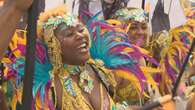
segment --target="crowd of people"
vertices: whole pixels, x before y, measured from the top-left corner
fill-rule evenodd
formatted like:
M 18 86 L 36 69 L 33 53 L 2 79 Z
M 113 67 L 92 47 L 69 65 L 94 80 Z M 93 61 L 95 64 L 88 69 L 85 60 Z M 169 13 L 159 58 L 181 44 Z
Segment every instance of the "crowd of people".
M 150 33 L 149 19 L 149 15 L 145 10 L 138 8 L 127 8 L 125 0 L 119 3 L 119 0 L 104 0 L 103 11 L 104 18 L 100 17 L 101 12 L 93 14 L 85 10 L 80 12 L 79 16 L 73 15 L 66 5 L 59 6 L 52 9 L 43 11 L 39 16 L 37 23 L 36 53 L 32 92 L 32 110 L 143 110 L 144 106 L 148 105 L 156 101 L 163 101 L 159 107 L 151 108 L 151 110 L 194 110 L 195 96 L 194 97 L 195 83 L 195 59 L 193 51 L 185 68 L 185 73 L 181 80 L 176 97 L 172 95 L 172 91 L 189 50 L 195 36 L 195 21 L 194 16 L 195 12 L 193 7 L 184 7 L 187 19 L 187 23 L 181 26 L 176 28 L 155 33 Z M 26 14 L 33 1 L 31 0 L 0 0 L 0 56 L 1 60 L 0 71 L 0 110 L 21 110 L 23 105 L 22 102 L 25 68 L 26 40 Z M 111 3 L 120 4 L 120 6 L 112 9 Z M 23 26 L 17 26 L 22 22 Z

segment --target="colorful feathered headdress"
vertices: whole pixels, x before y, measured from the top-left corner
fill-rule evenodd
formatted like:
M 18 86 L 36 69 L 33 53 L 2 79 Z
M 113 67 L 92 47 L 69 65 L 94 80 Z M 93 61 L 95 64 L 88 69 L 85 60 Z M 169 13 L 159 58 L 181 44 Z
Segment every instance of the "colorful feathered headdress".
M 183 63 L 192 42 L 192 40 L 195 36 L 191 29 L 187 26 L 189 25 L 184 25 L 171 30 L 170 30 L 168 35 L 163 37 L 164 40 L 167 39 L 167 42 L 161 42 L 161 46 L 164 43 L 166 43 L 166 47 L 165 45 L 161 50 L 160 55 L 160 62 L 159 69 L 160 67 L 162 71 L 161 76 L 161 88 L 162 92 L 167 92 L 167 89 L 171 87 L 175 82 L 177 78 L 177 76 Z M 161 37 L 157 36 L 155 37 L 159 38 Z M 191 60 L 190 62 L 187 64 L 190 64 Z M 156 41 L 158 41 L 157 39 Z M 162 39 L 161 41 L 163 41 Z
M 109 24 L 101 20 L 98 20 L 97 17 L 99 13 L 98 13 L 89 20 L 87 24 L 87 27 L 89 31 L 91 37 L 92 45 L 90 49 L 90 53 L 92 58 L 96 60 L 96 59 L 101 60 L 104 62 L 104 66 L 109 69 L 113 70 L 118 76 L 126 79 L 132 82 L 135 87 L 137 90 L 137 92 L 143 92 L 145 87 L 145 83 L 150 83 L 154 85 L 155 86 L 156 84 L 152 77 L 151 73 L 159 72 L 159 70 L 154 69 L 150 68 L 146 68 L 142 67 L 139 61 L 141 58 L 145 58 L 157 65 L 158 65 L 158 63 L 148 55 L 144 52 L 146 51 L 142 51 L 142 49 L 130 44 L 125 33 L 121 32 L 119 32 Z M 101 30 L 103 29 L 104 31 Z

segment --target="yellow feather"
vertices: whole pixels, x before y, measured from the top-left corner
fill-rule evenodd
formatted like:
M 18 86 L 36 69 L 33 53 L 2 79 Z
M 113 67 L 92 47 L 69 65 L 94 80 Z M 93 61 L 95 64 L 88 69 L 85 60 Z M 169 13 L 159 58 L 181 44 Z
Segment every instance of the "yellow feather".
M 150 52 L 145 49 L 138 46 L 136 46 L 141 52 L 142 53 L 148 55 L 149 55 Z
M 117 70 L 115 71 L 116 75 L 120 77 L 128 80 L 132 83 L 134 84 L 135 88 L 137 88 L 140 93 L 141 90 L 141 86 L 138 79 L 136 78 L 137 77 L 132 74 L 130 74 L 122 70 Z
M 125 31 L 127 33 L 128 33 L 130 26 L 131 28 L 131 23 L 129 23 Z
M 15 94 L 12 99 L 11 106 L 12 110 L 16 110 L 17 99 Z
M 112 19 L 110 19 L 106 21 L 107 23 L 113 25 L 118 32 L 125 32 L 124 29 L 122 29 L 121 25 L 122 27 L 122 23 L 118 20 Z
M 1 62 L 3 63 L 7 63 L 8 64 L 12 63 L 10 59 L 8 58 L 4 58 L 6 57 L 2 58 Z
M 174 57 L 169 57 L 169 60 L 168 61 L 171 66 L 171 68 L 172 66 L 174 70 L 178 73 L 179 73 L 179 69 L 176 64 L 176 63 L 173 58 Z
M 143 72 L 146 73 L 152 74 L 161 72 L 161 70 L 157 68 L 148 67 L 142 66 L 140 67 Z
M 147 80 L 147 83 L 151 84 L 154 88 L 158 89 L 157 84 L 154 80 L 152 76 L 153 74 L 161 72 L 159 69 L 155 68 L 148 67 L 142 66 L 141 67 L 142 72 L 143 71 L 146 78 L 147 78 L 146 82 Z
M 43 109 L 40 97 L 37 96 L 35 101 L 36 105 L 36 107 L 35 105 L 36 110 L 41 110 L 42 107 Z
M 128 47 L 123 50 L 128 53 L 135 51 L 131 48 Z

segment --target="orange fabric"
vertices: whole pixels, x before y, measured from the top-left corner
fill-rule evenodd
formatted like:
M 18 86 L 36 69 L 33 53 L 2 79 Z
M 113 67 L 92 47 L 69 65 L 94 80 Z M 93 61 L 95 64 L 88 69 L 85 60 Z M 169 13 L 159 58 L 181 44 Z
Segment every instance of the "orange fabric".
M 191 110 L 195 110 L 195 95 L 194 98 L 192 100 L 192 106 Z
M 163 104 L 164 105 L 162 105 L 164 110 L 176 110 L 176 106 L 174 102 L 172 100 L 168 102 Z

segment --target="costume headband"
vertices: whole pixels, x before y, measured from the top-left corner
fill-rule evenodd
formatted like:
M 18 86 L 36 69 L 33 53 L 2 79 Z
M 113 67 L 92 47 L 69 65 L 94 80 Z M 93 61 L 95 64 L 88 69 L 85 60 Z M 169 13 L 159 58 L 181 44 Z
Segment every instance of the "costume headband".
M 149 17 L 148 14 L 149 13 L 147 13 L 142 9 L 137 9 L 139 8 L 131 9 L 126 8 L 118 10 L 115 14 L 115 16 L 118 20 L 129 21 L 130 20 L 140 22 L 148 22 Z

